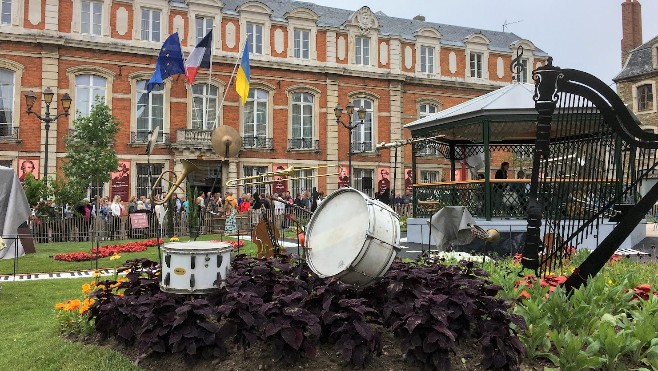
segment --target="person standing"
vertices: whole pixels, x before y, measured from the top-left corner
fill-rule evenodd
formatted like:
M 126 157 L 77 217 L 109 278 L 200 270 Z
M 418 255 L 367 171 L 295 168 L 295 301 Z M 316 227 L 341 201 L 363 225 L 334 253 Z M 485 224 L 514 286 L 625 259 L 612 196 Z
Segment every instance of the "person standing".
M 228 235 L 237 233 L 238 229 L 237 226 L 236 215 L 238 207 L 237 199 L 236 201 L 231 192 L 226 192 L 224 202 L 224 211 L 226 218 L 224 230 L 224 234 Z
M 110 234 L 111 239 L 117 238 L 120 232 L 121 226 L 121 217 L 123 213 L 123 207 L 121 203 L 121 197 L 118 195 L 116 195 L 113 200 L 110 206 L 111 216 L 111 236 Z
M 493 185 L 493 190 L 494 196 L 493 198 L 494 208 L 493 212 L 502 215 L 503 211 L 503 204 L 504 192 L 506 188 L 507 184 L 504 182 L 495 182 Z M 501 180 L 508 179 L 509 162 L 502 162 L 500 168 L 496 171 L 494 179 Z

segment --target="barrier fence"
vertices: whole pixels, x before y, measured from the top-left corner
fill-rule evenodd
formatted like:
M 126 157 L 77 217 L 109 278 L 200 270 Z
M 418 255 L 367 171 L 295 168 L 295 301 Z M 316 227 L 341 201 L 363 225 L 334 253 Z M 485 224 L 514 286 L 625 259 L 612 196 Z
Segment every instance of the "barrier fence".
M 156 238 L 158 227 L 161 237 L 167 235 L 168 227 L 168 219 L 165 214 L 161 224 L 154 212 L 140 213 L 145 215 L 147 226 L 141 227 L 142 223 L 129 215 L 118 217 L 93 217 L 86 221 L 83 217 L 44 220 L 37 218 L 33 218 L 30 223 L 33 237 L 36 243 L 61 242 L 78 242 L 89 241 L 95 230 L 98 234 L 99 239 L 107 241 L 114 240 L 139 239 Z M 287 207 L 284 213 L 279 214 L 273 209 L 253 210 L 235 215 L 240 234 L 249 234 L 255 225 L 259 223 L 262 216 L 266 216 L 278 229 L 295 228 L 295 220 L 302 226 L 307 225 L 312 213 L 298 208 Z M 199 234 L 226 234 L 224 229 L 226 217 L 223 213 L 207 210 L 200 213 L 199 218 Z M 177 212 L 173 216 L 173 235 L 182 236 L 188 235 L 188 219 L 186 213 Z M 410 216 L 412 209 L 411 204 L 392 205 L 395 212 L 401 216 Z

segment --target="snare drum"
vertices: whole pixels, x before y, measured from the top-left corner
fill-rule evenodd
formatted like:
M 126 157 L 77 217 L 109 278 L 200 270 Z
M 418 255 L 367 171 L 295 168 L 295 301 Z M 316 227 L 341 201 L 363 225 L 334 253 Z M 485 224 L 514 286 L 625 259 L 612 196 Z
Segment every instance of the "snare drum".
M 175 242 L 165 244 L 163 249 L 161 291 L 183 294 L 197 294 L 208 293 L 222 286 L 229 270 L 232 248 L 229 242 L 190 241 L 183 243 Z
M 376 200 L 372 200 L 366 195 L 352 188 L 342 188 L 327 197 L 313 214 L 306 231 L 306 261 L 310 268 L 320 277 L 337 276 L 343 283 L 365 286 L 382 277 L 389 268 L 399 250 L 400 234 L 399 217 L 390 207 Z

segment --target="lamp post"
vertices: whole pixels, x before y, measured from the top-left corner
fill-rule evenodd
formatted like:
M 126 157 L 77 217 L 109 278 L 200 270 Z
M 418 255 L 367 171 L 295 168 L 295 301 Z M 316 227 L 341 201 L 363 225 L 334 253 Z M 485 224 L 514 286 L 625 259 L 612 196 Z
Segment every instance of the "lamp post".
M 344 127 L 348 129 L 349 133 L 349 139 L 348 143 L 349 147 L 348 155 L 349 179 L 349 184 L 351 188 L 353 185 L 353 181 L 352 156 L 353 152 L 352 145 L 352 130 L 359 126 L 357 125 L 363 124 L 367 112 L 363 106 L 358 109 L 357 113 L 359 121 L 352 123 L 352 117 L 354 110 L 354 105 L 350 102 L 346 107 L 346 111 L 348 118 L 348 123 L 346 124 L 340 120 L 343 112 L 343 108 L 339 105 L 336 106 L 334 110 L 335 115 L 337 124 L 340 124 Z
M 50 124 L 55 121 L 60 117 L 69 115 L 69 108 L 70 110 L 72 100 L 68 93 L 66 93 L 62 96 L 61 101 L 62 108 L 64 112 L 55 116 L 50 116 L 50 104 L 52 103 L 54 95 L 53 91 L 48 86 L 42 93 L 44 103 L 46 106 L 44 116 L 32 111 L 32 107 L 36 101 L 36 96 L 34 92 L 30 91 L 25 94 L 27 113 L 35 115 L 40 121 L 45 123 L 45 129 L 46 133 L 45 140 L 44 169 L 44 183 L 47 184 L 48 158 L 49 135 Z

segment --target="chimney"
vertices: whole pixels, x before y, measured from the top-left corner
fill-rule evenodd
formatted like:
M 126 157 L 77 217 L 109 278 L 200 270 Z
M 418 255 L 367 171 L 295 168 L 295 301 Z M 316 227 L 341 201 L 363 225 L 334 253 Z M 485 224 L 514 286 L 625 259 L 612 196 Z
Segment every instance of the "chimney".
M 424 22 L 425 20 L 425 16 L 421 15 L 418 15 L 414 17 L 413 20 L 422 21 Z
M 622 5 L 622 32 L 623 36 L 621 42 L 621 48 L 622 66 L 624 65 L 631 50 L 635 49 L 642 44 L 642 29 L 641 6 L 638 0 L 626 0 Z

